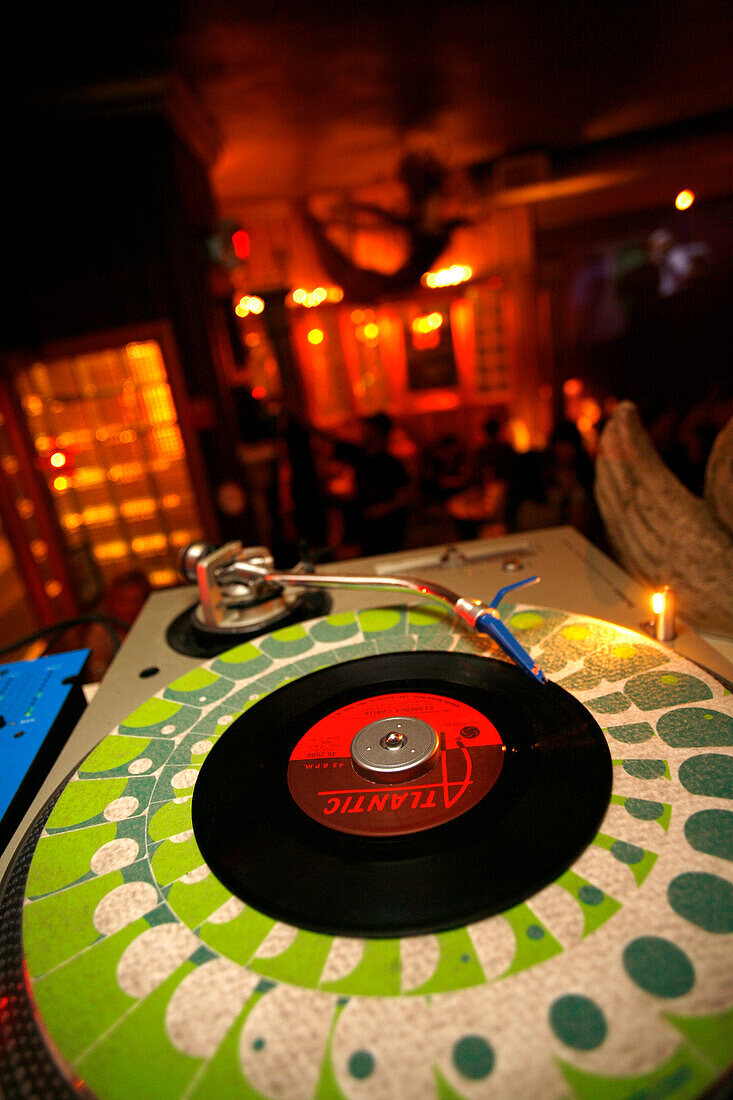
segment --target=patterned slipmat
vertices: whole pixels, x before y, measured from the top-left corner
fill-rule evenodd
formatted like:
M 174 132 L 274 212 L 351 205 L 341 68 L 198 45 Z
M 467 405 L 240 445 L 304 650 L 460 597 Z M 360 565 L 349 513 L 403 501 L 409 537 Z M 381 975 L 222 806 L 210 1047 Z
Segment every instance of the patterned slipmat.
M 698 1097 L 722 1077 L 733 1059 L 733 695 L 717 678 L 644 635 L 591 618 L 525 605 L 502 607 L 503 619 L 552 680 L 576 697 L 599 723 L 610 747 L 614 775 L 610 805 L 597 834 L 579 858 L 557 880 L 512 909 L 451 931 L 389 939 L 334 937 L 286 925 L 244 904 L 218 882 L 201 857 L 191 825 L 191 800 L 199 769 L 225 728 L 266 694 L 317 669 L 378 654 L 425 650 L 500 654 L 490 641 L 473 637 L 436 608 L 420 605 L 334 615 L 289 627 L 233 648 L 176 680 L 117 725 L 81 764 L 54 804 L 33 851 L 20 914 L 24 981 L 45 1045 L 73 1090 L 101 1098 L 270 1098 L 276 1100 L 476 1099 L 482 1097 L 631 1100 Z

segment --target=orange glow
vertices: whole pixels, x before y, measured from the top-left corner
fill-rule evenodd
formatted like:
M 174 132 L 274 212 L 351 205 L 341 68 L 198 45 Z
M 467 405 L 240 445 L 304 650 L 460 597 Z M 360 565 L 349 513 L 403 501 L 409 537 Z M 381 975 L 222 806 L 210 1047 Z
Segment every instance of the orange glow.
M 600 419 L 602 414 L 602 410 L 599 404 L 594 398 L 588 397 L 583 400 L 581 410 L 581 417 L 588 423 L 589 427 L 593 427 Z
M 85 526 L 91 527 L 107 523 L 114 522 L 116 515 L 116 511 L 113 505 L 109 504 L 103 504 L 85 508 L 82 513 L 82 520 Z
M 313 308 L 321 304 L 325 301 L 337 303 L 341 301 L 344 295 L 342 288 L 336 286 L 326 287 L 320 286 L 310 291 L 302 287 L 295 289 L 287 300 L 287 304 L 291 306 L 299 305 L 308 308 Z
M 116 482 L 127 483 L 137 480 L 143 476 L 144 470 L 143 464 L 139 462 L 131 462 L 133 463 L 119 464 L 115 465 L 110 468 L 107 476 L 110 481 Z
M 379 326 L 374 322 L 369 322 L 363 326 L 363 335 L 366 340 L 376 340 L 379 336 Z
M 152 498 L 138 498 L 123 502 L 120 506 L 120 511 L 125 518 L 130 520 L 141 519 L 148 519 L 154 517 L 156 510 L 156 501 Z
M 266 397 L 266 391 L 265 387 L 261 385 L 257 385 L 252 389 L 251 394 L 256 400 L 260 400 Z
M 100 484 L 105 480 L 105 470 L 100 467 L 82 467 L 75 472 L 73 480 L 75 487 L 82 488 Z
M 652 606 L 654 614 L 657 615 L 661 614 L 664 609 L 664 596 L 662 592 L 657 592 L 653 594 L 652 601 Z
M 135 380 L 139 382 L 150 382 L 162 380 L 166 377 L 166 373 L 160 347 L 155 341 L 149 341 L 142 343 L 132 343 L 127 345 L 125 350 L 128 357 L 130 370 Z M 124 383 L 123 388 L 131 388 L 134 400 L 134 384 L 129 380 Z
M 246 295 L 241 297 L 235 308 L 235 312 L 238 317 L 243 318 L 247 317 L 251 313 L 257 315 L 262 313 L 265 307 L 265 303 L 260 297 L 252 295 Z
M 127 556 L 129 549 L 127 543 L 121 540 L 116 540 L 107 543 L 99 544 L 94 547 L 94 556 L 99 561 L 107 561 L 118 560 Z
M 515 451 L 519 453 L 527 453 L 531 447 L 531 436 L 528 428 L 526 424 L 522 419 L 516 418 L 511 418 L 507 425 L 507 434 L 512 445 Z
M 566 380 L 563 384 L 563 391 L 566 396 L 571 397 L 579 396 L 583 390 L 583 384 L 581 380 L 576 378 L 572 378 Z
M 473 273 L 472 269 L 466 265 L 455 264 L 450 267 L 433 272 L 428 272 L 423 275 L 421 282 L 426 286 L 430 288 L 437 288 L 457 285 L 470 279 Z
M 36 395 L 27 396 L 23 401 L 23 407 L 28 416 L 35 416 L 40 414 L 43 410 L 43 401 Z
M 176 419 L 176 414 L 169 387 L 165 382 L 157 385 L 149 385 L 140 391 L 141 400 L 144 406 L 147 420 L 152 425 L 175 423 Z
M 184 547 L 193 541 L 197 536 L 194 531 L 185 529 L 179 529 L 171 532 L 169 539 L 170 544 L 175 547 Z
M 434 312 L 430 314 L 417 317 L 413 319 L 411 326 L 413 333 L 427 334 L 440 328 L 443 323 L 443 316 L 438 312 Z
M 437 331 L 429 330 L 426 332 L 413 330 L 412 335 L 412 342 L 415 349 L 418 350 L 432 349 L 438 346 L 440 342 L 440 336 Z
M 61 450 L 65 450 L 69 448 L 83 448 L 89 446 L 92 441 L 92 435 L 90 431 L 85 429 L 64 432 L 56 438 L 56 447 Z
M 163 458 L 169 459 L 182 458 L 184 454 L 183 440 L 179 430 L 174 424 L 163 427 L 157 428 L 151 433 L 151 444 L 156 454 Z
M 62 590 L 62 586 L 59 581 L 54 579 L 47 582 L 44 587 L 47 594 L 50 598 L 54 598 L 61 594 Z
M 165 534 L 152 534 L 150 535 L 142 536 L 132 539 L 131 546 L 134 553 L 142 555 L 152 555 L 164 551 L 167 547 L 167 540 Z
M 318 328 L 315 328 L 308 331 L 307 336 L 308 342 L 313 345 L 318 345 L 322 343 L 324 339 L 324 334 L 322 330 Z
M 471 389 L 475 383 L 476 359 L 476 340 L 474 308 L 471 302 L 465 297 L 454 300 L 450 308 L 450 319 L 453 348 L 461 386 L 467 390 Z
M 434 392 L 421 394 L 417 403 L 421 412 L 436 412 L 449 410 L 458 407 L 460 400 L 458 393 L 447 391 L 436 391 Z
M 61 492 L 66 490 L 69 486 L 69 481 L 67 477 L 58 476 L 53 481 L 53 487 L 56 491 Z
M 160 588 L 175 584 L 178 579 L 176 572 L 171 569 L 161 569 L 157 570 L 152 570 L 148 575 L 148 580 L 153 588 Z
M 695 199 L 695 193 L 688 189 L 684 189 L 678 193 L 675 199 L 675 207 L 680 211 L 688 209 L 693 203 Z
M 33 556 L 37 561 L 43 561 L 48 555 L 48 545 L 43 539 L 34 539 L 30 545 L 30 549 Z

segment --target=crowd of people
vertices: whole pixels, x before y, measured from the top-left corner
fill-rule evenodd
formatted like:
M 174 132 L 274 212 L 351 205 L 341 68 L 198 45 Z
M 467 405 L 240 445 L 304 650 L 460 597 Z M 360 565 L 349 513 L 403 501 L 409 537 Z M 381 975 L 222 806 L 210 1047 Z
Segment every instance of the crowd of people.
M 594 453 L 572 419 L 558 419 L 544 447 L 522 451 L 514 449 L 506 421 L 492 414 L 481 424 L 480 435 L 447 433 L 421 445 L 384 412 L 329 432 L 299 422 L 246 424 L 248 442 L 239 446 L 246 513 L 234 517 L 226 536 L 269 546 L 279 561 L 289 559 L 304 544 L 325 561 L 392 553 L 403 549 L 570 524 L 603 549 L 606 535 L 594 499 Z M 733 410 L 730 402 L 702 401 L 674 418 L 670 413 L 641 414 L 663 459 L 689 490 L 701 495 L 705 465 L 712 441 Z
M 420 447 L 385 412 L 364 418 L 342 433 L 316 430 L 293 423 L 280 430 L 276 445 L 265 458 L 269 472 L 253 481 L 251 463 L 243 466 L 245 495 L 249 501 L 246 529 L 231 536 L 269 545 L 275 553 L 289 556 L 295 543 L 304 543 L 323 559 L 340 559 L 389 553 L 445 541 L 457 541 L 570 523 L 593 539 L 597 524 L 593 495 L 593 461 L 576 426 L 568 419 L 558 423 L 546 448 L 520 453 L 511 444 L 502 421 L 492 416 L 484 422 L 480 440 L 446 434 Z M 267 515 L 266 530 L 260 530 L 258 516 Z M 258 498 L 264 484 L 265 508 Z

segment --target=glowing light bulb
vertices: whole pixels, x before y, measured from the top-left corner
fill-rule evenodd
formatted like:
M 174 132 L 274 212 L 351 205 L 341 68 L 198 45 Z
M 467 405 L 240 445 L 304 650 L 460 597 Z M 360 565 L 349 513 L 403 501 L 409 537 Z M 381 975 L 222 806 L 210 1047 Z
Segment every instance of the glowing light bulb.
M 324 339 L 324 334 L 322 330 L 318 328 L 314 328 L 309 331 L 307 335 L 308 342 L 314 346 L 322 343 Z
M 693 203 L 695 199 L 695 193 L 688 189 L 684 189 L 678 193 L 675 199 L 675 207 L 680 211 L 688 209 Z

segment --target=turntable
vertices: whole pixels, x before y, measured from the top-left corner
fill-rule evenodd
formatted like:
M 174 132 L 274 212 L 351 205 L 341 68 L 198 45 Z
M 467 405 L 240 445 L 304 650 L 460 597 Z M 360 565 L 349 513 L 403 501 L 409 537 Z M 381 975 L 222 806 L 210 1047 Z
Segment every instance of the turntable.
M 7 1096 L 360 1098 L 597 1097 L 638 1098 L 724 1095 L 726 1069 L 733 1060 L 733 811 L 733 668 L 720 651 L 680 622 L 677 636 L 662 645 L 647 628 L 648 594 L 573 530 L 559 529 L 340 564 L 336 579 L 320 568 L 278 574 L 265 551 L 197 548 L 186 567 L 199 583 L 152 596 L 1 861 L 0 942 L 0 1083 Z

